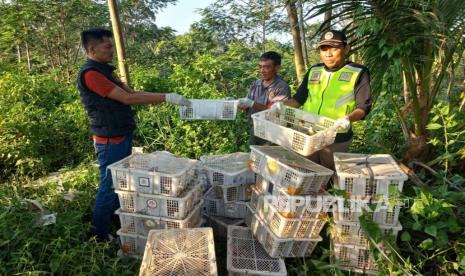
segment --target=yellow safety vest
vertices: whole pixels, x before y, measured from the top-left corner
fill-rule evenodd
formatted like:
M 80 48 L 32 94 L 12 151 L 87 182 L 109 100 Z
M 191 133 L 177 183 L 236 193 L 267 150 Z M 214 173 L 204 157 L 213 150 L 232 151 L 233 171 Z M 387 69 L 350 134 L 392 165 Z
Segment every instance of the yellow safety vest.
M 356 107 L 355 95 L 354 92 L 356 81 L 363 68 L 353 67 L 355 66 L 347 65 L 337 71 L 333 72 L 329 72 L 325 70 L 323 65 L 320 66 L 315 66 L 310 69 L 308 77 L 308 96 L 306 102 L 304 103 L 303 110 L 313 113 L 328 117 L 333 119 L 337 119 L 351 113 Z M 337 131 L 341 133 L 348 131 Z

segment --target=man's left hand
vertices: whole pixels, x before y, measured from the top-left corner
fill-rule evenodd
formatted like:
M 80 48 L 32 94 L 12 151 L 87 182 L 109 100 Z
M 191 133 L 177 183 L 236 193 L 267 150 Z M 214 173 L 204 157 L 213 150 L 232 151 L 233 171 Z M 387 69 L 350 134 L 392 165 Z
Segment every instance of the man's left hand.
M 254 101 L 248 98 L 243 98 L 239 99 L 238 103 L 238 107 L 241 108 L 248 109 L 246 108 L 251 108 L 253 106 L 254 102 Z
M 351 125 L 350 121 L 348 117 L 349 116 L 345 116 L 345 117 L 340 118 L 336 120 L 334 125 L 333 127 L 337 129 L 344 130 L 349 130 Z

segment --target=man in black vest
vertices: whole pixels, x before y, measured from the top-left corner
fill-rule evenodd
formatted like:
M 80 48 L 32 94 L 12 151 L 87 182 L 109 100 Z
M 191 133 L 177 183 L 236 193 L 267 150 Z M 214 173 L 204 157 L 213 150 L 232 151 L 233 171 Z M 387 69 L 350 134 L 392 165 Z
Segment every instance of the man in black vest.
M 119 208 L 118 198 L 113 188 L 111 175 L 107 170 L 107 166 L 130 155 L 132 147 L 132 134 L 136 126 L 133 113 L 130 106 L 134 104 L 158 104 L 166 102 L 178 105 L 190 105 L 189 99 L 177 94 L 154 93 L 135 91 L 119 80 L 114 73 L 115 67 L 111 65 L 114 51 L 111 32 L 104 29 L 90 29 L 82 32 L 81 37 L 82 44 L 86 51 L 88 59 L 81 69 L 77 79 L 77 86 L 80 93 L 80 97 L 90 121 L 90 129 L 93 134 L 94 145 L 98 158 L 100 174 L 100 181 L 95 203 L 92 221 L 92 231 L 98 240 L 107 241 L 109 237 L 109 225 L 115 210 Z

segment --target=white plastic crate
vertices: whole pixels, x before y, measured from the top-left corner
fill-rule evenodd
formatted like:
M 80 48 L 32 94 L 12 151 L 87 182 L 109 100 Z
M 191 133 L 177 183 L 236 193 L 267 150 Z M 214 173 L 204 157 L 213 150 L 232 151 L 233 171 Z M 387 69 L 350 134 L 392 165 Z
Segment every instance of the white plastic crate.
M 290 218 L 317 218 L 321 217 L 321 213 L 327 213 L 330 209 L 334 202 L 334 197 L 328 193 L 324 192 L 314 195 L 289 195 L 285 188 L 274 187 L 270 182 L 265 180 L 259 175 L 257 175 L 257 184 L 252 189 L 250 204 L 256 210 L 256 205 L 260 197 L 264 197 L 273 204 L 276 209 L 285 217 Z
M 227 268 L 230 276 L 254 275 L 271 276 L 286 276 L 287 274 L 285 264 L 283 259 L 271 258 L 266 252 L 261 244 L 254 238 L 252 233 L 248 227 L 229 226 L 227 230 L 228 241 L 227 246 Z
M 238 219 L 230 218 L 215 216 L 207 216 L 207 225 L 212 228 L 214 233 L 215 239 L 218 238 L 226 238 L 227 236 L 228 226 L 232 225 L 233 226 L 238 226 L 242 224 L 244 224 L 244 219 Z
M 194 207 L 201 200 L 202 194 L 201 185 L 192 185 L 178 197 L 173 197 L 160 195 L 144 194 L 135 192 L 115 191 L 118 195 L 121 211 L 132 213 L 138 213 L 150 216 L 165 217 L 177 219 L 184 219 Z
M 337 131 L 333 126 L 335 121 L 329 118 L 287 106 L 283 106 L 283 110 L 277 110 L 269 109 L 252 115 L 254 127 L 254 135 L 261 138 L 294 151 L 302 155 L 307 156 L 334 143 L 335 138 Z
M 122 253 L 127 256 L 132 257 L 139 258 L 143 255 L 147 238 L 146 236 L 137 235 L 137 234 L 126 233 L 118 229 L 117 234 L 120 239 L 120 244 Z
M 311 255 L 316 246 L 322 239 L 321 236 L 315 239 L 305 238 L 279 238 L 272 232 L 258 215 L 254 213 L 252 209 L 248 206 L 245 221 L 251 230 L 255 238 L 261 243 L 265 250 L 271 257 L 276 258 L 301 257 L 306 257 Z
M 278 211 L 274 205 L 264 197 L 259 197 L 256 207 L 256 212 L 265 223 L 270 230 L 279 238 L 318 238 L 321 231 L 327 220 L 327 214 L 320 212 L 319 217 L 314 219 L 302 218 L 288 218 Z
M 331 238 L 334 242 L 339 243 L 349 244 L 361 246 L 368 246 L 369 243 L 368 238 L 361 227 L 359 223 L 349 222 L 339 222 L 332 225 L 331 234 Z M 400 223 L 395 226 L 391 226 L 379 225 L 381 231 L 383 235 L 392 235 L 397 236 L 399 232 L 403 229 Z
M 121 226 L 121 231 L 126 233 L 142 235 L 147 236 L 149 231 L 155 229 L 170 229 L 187 228 L 191 228 L 195 227 L 199 225 L 201 221 L 201 211 L 203 203 L 204 202 L 200 202 L 190 213 L 186 218 L 182 220 L 178 220 L 160 217 L 156 217 L 138 214 L 136 213 L 127 213 L 123 212 L 118 209 L 115 214 L 119 215 Z
M 245 218 L 246 209 L 246 205 L 240 202 L 224 203 L 223 198 L 216 198 L 214 193 L 211 188 L 204 196 L 204 210 L 203 208 L 205 214 L 211 216 L 219 216 L 231 218 Z
M 335 203 L 332 210 L 333 217 L 335 222 L 359 222 L 359 217 L 363 214 L 363 210 L 366 210 L 370 219 L 380 225 L 389 226 L 396 226 L 398 223 L 399 214 L 403 204 L 399 202 L 392 204 L 384 201 L 376 202 L 371 202 L 368 200 L 361 200 L 347 199 L 340 197 L 336 197 Z M 374 210 L 369 207 L 373 204 Z
M 255 173 L 248 168 L 249 153 L 236 152 L 238 153 L 205 156 L 201 156 L 200 160 L 203 166 L 207 171 L 209 179 L 211 185 L 225 185 L 246 184 L 255 183 Z
M 217 275 L 217 269 L 213 233 L 211 228 L 196 228 L 194 229 L 184 229 L 154 230 L 150 231 L 147 241 L 141 266 L 139 276 L 165 275 Z
M 230 185 L 213 185 L 212 188 L 216 198 L 222 198 L 225 203 L 229 203 L 239 201 L 244 201 L 249 200 L 251 195 L 252 190 L 251 186 L 254 184 L 234 184 Z
M 286 188 L 289 194 L 313 194 L 319 192 L 322 185 L 326 185 L 333 174 L 333 171 L 315 163 L 304 157 L 279 146 L 250 146 L 251 150 L 249 163 L 250 167 L 255 173 L 259 174 L 265 179 L 280 187 Z
M 180 115 L 181 119 L 188 120 L 235 120 L 237 111 L 238 100 L 214 100 L 204 99 L 198 100 L 194 99 L 190 99 L 191 105 L 190 107 L 184 106 L 180 106 Z
M 149 154 L 135 153 L 115 163 L 111 164 L 108 168 L 111 172 L 113 183 L 115 190 L 126 191 L 135 191 L 147 194 L 158 194 L 172 196 L 177 196 L 183 192 L 193 177 L 194 173 L 194 167 L 197 161 L 176 156 L 167 152 L 155 152 Z
M 350 271 L 357 273 L 361 273 L 365 275 L 373 275 L 377 274 L 377 268 L 369 249 L 367 247 L 347 244 L 337 243 L 332 243 L 331 263 L 337 265 L 340 269 Z
M 385 154 L 376 154 L 372 155 L 348 153 L 334 153 L 335 168 L 337 173 L 335 179 L 335 188 L 344 190 L 352 197 L 370 198 L 383 197 L 399 197 L 398 191 L 391 194 L 389 192 L 391 187 L 391 192 L 397 190 L 401 192 L 403 188 L 403 183 L 409 178 L 399 167 L 391 155 Z

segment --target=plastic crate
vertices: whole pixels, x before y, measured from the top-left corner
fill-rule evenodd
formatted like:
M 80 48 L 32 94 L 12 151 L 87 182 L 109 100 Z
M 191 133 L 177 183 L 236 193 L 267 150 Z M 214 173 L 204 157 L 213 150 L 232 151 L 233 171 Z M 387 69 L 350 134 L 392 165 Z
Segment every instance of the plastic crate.
M 363 214 L 363 210 L 365 210 L 370 218 L 379 225 L 390 226 L 394 226 L 398 225 L 398 221 L 400 210 L 400 208 L 404 205 L 400 202 L 392 204 L 383 201 L 377 202 L 371 202 L 367 200 L 354 200 L 337 197 L 333 206 L 332 212 L 335 223 L 344 222 L 359 222 L 359 217 Z M 371 209 L 370 205 L 374 206 L 374 210 Z
M 232 225 L 233 226 L 238 226 L 244 224 L 244 219 L 238 219 L 230 218 L 215 216 L 207 216 L 207 222 L 209 227 L 212 227 L 215 238 L 227 238 L 227 236 L 228 226 Z
M 286 267 L 283 259 L 271 258 L 266 252 L 261 244 L 254 238 L 252 233 L 248 227 L 229 226 L 227 230 L 228 241 L 227 246 L 227 269 L 230 276 L 252 275 L 273 276 L 286 276 L 287 274 Z
M 125 191 L 135 191 L 147 194 L 158 194 L 170 196 L 177 196 L 183 192 L 193 177 L 194 173 L 194 167 L 197 161 L 176 156 L 167 152 L 157 152 L 149 154 L 135 153 L 107 167 L 111 170 L 113 186 L 116 190 Z
M 207 170 L 207 174 L 211 185 L 226 185 L 249 184 L 255 182 L 255 173 L 249 169 L 248 165 L 249 155 L 248 153 L 236 152 L 238 153 L 206 156 L 202 156 L 200 159 L 204 168 Z
M 204 207 L 203 209 L 205 214 L 211 216 L 219 216 L 231 218 L 245 218 L 246 208 L 247 208 L 245 204 L 240 202 L 224 203 L 223 198 L 216 198 L 214 193 L 211 188 L 204 196 Z
M 331 238 L 334 242 L 339 243 L 349 244 L 361 246 L 368 246 L 369 242 L 367 237 L 359 223 L 347 222 L 341 222 L 332 224 L 331 234 Z M 379 225 L 382 235 L 392 235 L 397 236 L 402 229 L 402 225 L 400 223 L 395 226 L 391 226 Z
M 139 274 L 140 276 L 165 275 L 217 275 L 217 271 L 213 233 L 211 228 L 196 228 L 194 229 L 187 229 L 153 230 L 149 233 Z
M 144 194 L 135 192 L 115 191 L 118 195 L 121 211 L 132 213 L 138 213 L 150 216 L 165 217 L 177 219 L 184 219 L 194 207 L 201 200 L 202 194 L 201 185 L 188 186 L 190 187 L 178 197 L 172 197 L 160 195 Z
M 265 223 L 270 230 L 279 238 L 318 238 L 321 231 L 327 220 L 327 214 L 320 212 L 319 217 L 314 219 L 302 218 L 288 218 L 282 215 L 271 202 L 264 197 L 259 197 L 256 207 L 256 212 Z
M 238 100 L 214 100 L 202 99 L 200 100 L 190 99 L 191 105 L 190 107 L 182 106 L 180 108 L 180 115 L 181 119 L 188 120 L 235 120 L 237 111 Z
M 276 146 L 250 146 L 251 150 L 249 164 L 250 168 L 256 173 L 261 175 L 265 179 L 280 187 L 286 188 L 289 194 L 313 194 L 319 192 L 322 185 L 326 185 L 333 174 L 333 171 L 315 163 L 301 156 L 282 147 Z
M 339 268 L 343 270 L 351 271 L 356 273 L 360 273 L 366 275 L 373 275 L 377 274 L 377 268 L 369 249 L 366 247 L 354 245 L 337 243 L 332 243 L 331 263 L 335 265 Z
M 146 236 L 137 235 L 137 234 L 126 233 L 118 229 L 117 234 L 120 239 L 120 244 L 122 253 L 127 256 L 132 257 L 139 258 L 143 255 L 147 238 Z
M 242 201 L 249 200 L 252 192 L 251 187 L 254 184 L 236 184 L 232 185 L 214 185 L 212 186 L 213 194 L 214 192 L 216 198 L 222 198 L 224 202 L 225 203 L 229 203 L 238 201 Z
M 266 197 L 283 216 L 289 218 L 311 218 L 315 219 L 321 217 L 321 213 L 327 213 L 330 209 L 334 202 L 334 197 L 328 193 L 324 192 L 314 195 L 289 195 L 285 188 L 276 188 L 269 182 L 263 179 L 257 174 L 257 184 L 252 189 L 250 204 L 255 210 L 260 197 Z
M 302 155 L 307 156 L 326 147 L 334 143 L 335 138 L 337 131 L 333 126 L 335 121 L 329 118 L 287 106 L 283 106 L 283 110 L 277 110 L 269 109 L 252 115 L 254 127 L 254 135 L 261 138 L 296 152 Z
M 127 213 L 123 212 L 119 209 L 114 213 L 119 215 L 121 226 L 121 231 L 126 233 L 142 235 L 147 236 L 149 231 L 155 229 L 169 229 L 188 228 L 192 228 L 198 226 L 201 221 L 201 211 L 203 203 L 204 202 L 200 202 L 190 213 L 185 219 L 181 220 L 170 219 L 161 217 L 156 217 L 144 215 L 133 213 Z
M 258 215 L 254 213 L 252 209 L 248 206 L 245 221 L 251 230 L 255 238 L 261 243 L 265 250 L 271 257 L 276 258 L 301 257 L 306 257 L 311 255 L 316 246 L 322 239 L 321 236 L 315 239 L 305 238 L 293 238 L 291 239 L 279 238 L 272 232 Z
M 397 190 L 401 192 L 403 188 L 403 183 L 409 178 L 399 167 L 391 155 L 385 154 L 377 154 L 371 155 L 347 153 L 334 153 L 335 168 L 337 173 L 335 179 L 335 187 L 346 191 L 350 197 L 356 197 L 366 198 L 379 197 L 399 197 L 398 191 L 390 195 L 390 187 L 392 192 Z

